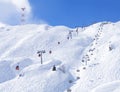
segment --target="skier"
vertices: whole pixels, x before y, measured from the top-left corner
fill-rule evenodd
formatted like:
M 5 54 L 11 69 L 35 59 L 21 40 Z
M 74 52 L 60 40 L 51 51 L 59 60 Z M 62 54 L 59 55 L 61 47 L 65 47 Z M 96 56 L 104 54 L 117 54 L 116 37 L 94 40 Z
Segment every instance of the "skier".
M 109 43 L 109 51 L 111 51 L 113 49 L 111 44 L 111 40 Z
M 109 51 L 111 51 L 112 50 L 112 46 L 109 45 Z
M 53 52 L 50 50 L 49 53 L 50 54 Z
M 72 31 L 69 31 L 69 36 L 72 40 Z
M 24 75 L 24 73 L 20 73 L 19 76 L 19 77 L 23 77 Z
M 67 38 L 69 41 L 69 36 Z
M 56 66 L 54 65 L 52 69 L 52 71 L 56 71 Z
M 78 36 L 78 27 L 76 30 Z

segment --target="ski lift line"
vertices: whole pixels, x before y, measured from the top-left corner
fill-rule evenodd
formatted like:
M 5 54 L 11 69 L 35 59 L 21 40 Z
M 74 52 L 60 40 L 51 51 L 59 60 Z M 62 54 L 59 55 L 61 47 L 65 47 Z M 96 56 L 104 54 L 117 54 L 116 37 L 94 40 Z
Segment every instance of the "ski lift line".
M 53 44 L 50 45 L 48 40 L 47 42 L 46 40 L 46 44 L 41 48 L 44 48 L 44 50 L 46 46 L 53 46 L 51 45 Z M 70 33 L 74 31 L 72 30 L 69 31 Z M 51 51 L 51 49 L 53 47 L 49 47 Z M 64 41 L 66 39 L 61 40 Z
M 21 17 L 21 24 L 24 24 L 25 22 L 25 9 L 27 8 L 24 7 L 20 9 L 22 10 Z
M 51 55 L 50 51 L 53 52 L 51 50 L 53 49 L 51 49 L 54 44 L 52 42 L 51 44 L 49 40 L 46 40 L 46 42 L 44 46 L 42 44 L 42 48 L 43 50 L 44 48 L 45 52 L 49 50 L 49 52 Z M 74 32 L 73 30 L 70 30 L 69 33 L 70 34 L 71 32 L 71 35 L 73 31 Z M 65 40 L 66 39 L 61 39 L 63 40 L 59 41 L 60 43 L 61 41 L 64 42 Z M 46 49 L 48 50 L 45 50 L 46 45 L 47 46 L 48 46 L 50 47 Z M 41 60 L 41 65 L 42 63 L 42 58 Z M 56 41 L 56 45 L 57 43 L 58 41 Z M 40 54 L 42 55 L 42 53 Z M 75 31 L 76 32 L 76 29 Z M 58 40 L 58 39 L 57 38 L 57 40 Z M 43 56 L 41 56 L 41 57 L 42 57 Z
M 85 63 L 86 66 L 88 64 L 88 59 L 85 59 L 85 62 L 83 64 Z M 82 59 L 81 61 L 82 61 L 84 56 L 83 54 L 81 59 Z M 89 48 L 89 51 L 91 48 Z M 88 51 L 87 53 L 89 52 L 89 53 L 91 53 Z M 90 59 L 90 56 L 89 59 Z M 98 34 L 98 33 L 97 33 Z M 91 47 L 92 47 L 92 46 Z M 81 63 L 82 63 L 82 62 Z
M 53 45 L 52 42 L 51 44 L 49 40 L 46 40 L 46 44 L 43 46 L 42 44 L 42 49 L 43 49 L 47 52 L 49 52 L 49 54 L 53 54 L 52 53 L 52 49 L 51 49 Z M 62 41 L 56 41 L 55 45 L 56 44 L 58 43 L 56 42 L 64 42 L 66 40 L 64 39 L 60 40 Z M 46 45 L 47 46 L 49 46 L 49 49 L 48 47 L 46 51 L 45 49 Z M 58 40 L 58 39 L 57 38 L 57 40 Z M 57 46 L 58 46 L 58 45 L 57 44 Z M 50 52 L 51 50 L 51 53 Z

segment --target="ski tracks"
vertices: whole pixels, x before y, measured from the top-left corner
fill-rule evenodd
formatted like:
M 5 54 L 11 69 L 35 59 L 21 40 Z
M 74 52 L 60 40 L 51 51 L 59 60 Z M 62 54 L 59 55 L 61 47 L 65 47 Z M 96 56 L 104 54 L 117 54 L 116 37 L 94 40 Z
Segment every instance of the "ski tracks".
M 36 34 L 38 34 L 38 32 L 34 32 L 36 33 L 31 33 L 31 34 L 27 36 L 22 39 L 20 39 L 17 43 L 12 46 L 0 56 L 0 58 L 1 60 L 8 56 L 9 54 L 18 48 L 23 44 L 26 43 L 24 42 L 31 38 Z

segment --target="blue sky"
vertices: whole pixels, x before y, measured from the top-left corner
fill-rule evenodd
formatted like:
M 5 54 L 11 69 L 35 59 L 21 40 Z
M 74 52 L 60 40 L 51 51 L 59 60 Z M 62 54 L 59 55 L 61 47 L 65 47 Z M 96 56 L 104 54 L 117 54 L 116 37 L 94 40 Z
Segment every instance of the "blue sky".
M 34 17 L 34 19 L 38 20 L 42 20 L 47 22 L 49 24 L 54 26 L 57 25 L 63 25 L 71 27 L 80 26 L 86 26 L 97 22 L 104 21 L 110 21 L 115 22 L 120 20 L 120 0 L 29 0 L 30 4 L 32 8 L 32 12 Z

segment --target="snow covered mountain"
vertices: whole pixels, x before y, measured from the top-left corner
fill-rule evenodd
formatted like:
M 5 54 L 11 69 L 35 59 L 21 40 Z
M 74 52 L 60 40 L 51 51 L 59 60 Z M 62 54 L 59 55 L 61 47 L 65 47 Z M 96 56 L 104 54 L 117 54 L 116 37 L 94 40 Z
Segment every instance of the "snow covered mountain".
M 97 23 L 87 27 L 70 28 L 63 26 L 50 26 L 46 24 L 41 25 L 29 24 L 28 25 L 10 26 L 8 25 L 0 26 L 0 92 L 120 92 L 120 62 L 120 22 L 115 23 L 107 22 L 100 22 L 102 23 Z M 42 58 L 43 64 L 41 64 L 41 56 Z M 56 68 L 55 72 L 52 68 Z

